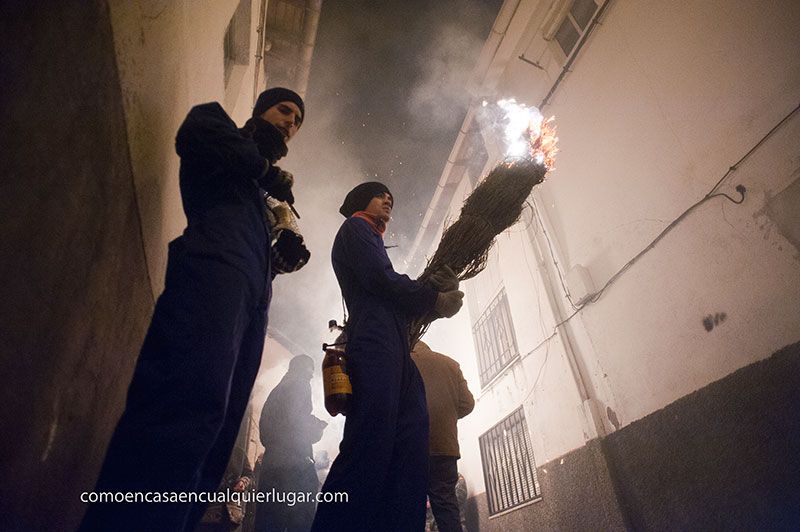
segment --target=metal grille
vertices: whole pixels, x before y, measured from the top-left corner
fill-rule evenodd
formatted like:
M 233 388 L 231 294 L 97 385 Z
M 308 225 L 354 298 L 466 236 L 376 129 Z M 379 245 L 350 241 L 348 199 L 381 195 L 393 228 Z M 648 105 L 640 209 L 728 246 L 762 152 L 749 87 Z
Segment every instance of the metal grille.
M 479 441 L 490 516 L 516 507 L 541 497 L 541 493 L 526 420 L 522 406 L 480 437 Z
M 481 386 L 485 386 L 491 380 L 518 355 L 518 350 L 507 297 L 503 288 L 479 318 L 473 328 L 473 336 L 477 351 Z

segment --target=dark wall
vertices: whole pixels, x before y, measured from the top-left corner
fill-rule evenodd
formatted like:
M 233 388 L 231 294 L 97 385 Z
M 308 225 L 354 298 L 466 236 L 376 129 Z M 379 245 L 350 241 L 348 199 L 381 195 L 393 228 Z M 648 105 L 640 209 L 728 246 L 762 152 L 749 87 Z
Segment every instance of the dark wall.
M 639 530 L 667 529 L 678 530 L 708 530 L 731 529 L 758 530 L 800 530 L 800 343 L 786 347 L 769 358 L 750 365 L 610 435 L 603 443 L 623 512 L 630 527 Z
M 509 532 L 535 530 L 563 530 L 580 531 L 619 530 L 624 528 L 609 474 L 598 440 L 593 440 L 587 445 L 571 452 L 556 460 L 536 467 L 542 495 L 541 500 L 488 520 L 488 504 L 485 492 L 470 500 L 467 509 L 467 530 L 486 532 Z
M 68 530 L 74 528 L 82 515 L 79 493 L 92 488 L 110 433 L 120 413 L 130 376 L 153 307 L 142 244 L 108 9 L 105 1 L 0 2 L 0 170 L 3 176 L 0 185 L 0 373 L 0 512 L 3 530 Z
M 770 357 L 741 369 L 608 436 L 600 443 L 595 441 L 537 469 L 542 490 L 541 501 L 489 520 L 485 493 L 471 499 L 467 511 L 469 530 L 493 531 L 562 530 L 800 530 L 800 343 L 785 348 Z

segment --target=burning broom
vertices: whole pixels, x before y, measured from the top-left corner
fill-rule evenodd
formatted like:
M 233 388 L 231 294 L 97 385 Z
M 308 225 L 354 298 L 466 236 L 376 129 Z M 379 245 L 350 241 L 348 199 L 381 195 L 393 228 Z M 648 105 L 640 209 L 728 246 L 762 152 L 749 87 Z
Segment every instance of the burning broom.
M 496 237 L 519 219 L 524 204 L 535 185 L 543 182 L 545 175 L 553 166 L 557 140 L 553 118 L 544 120 L 535 108 L 527 108 L 510 100 L 503 100 L 497 103 L 506 111 L 506 138 L 510 143 L 506 159 L 494 167 L 464 202 L 459 218 L 445 229 L 440 244 L 418 280 L 425 281 L 442 268 L 448 265 L 461 281 L 472 278 L 485 268 L 489 251 Z M 430 325 L 438 316 L 429 314 L 411 321 L 409 328 L 410 341 L 412 346 L 420 339 Z

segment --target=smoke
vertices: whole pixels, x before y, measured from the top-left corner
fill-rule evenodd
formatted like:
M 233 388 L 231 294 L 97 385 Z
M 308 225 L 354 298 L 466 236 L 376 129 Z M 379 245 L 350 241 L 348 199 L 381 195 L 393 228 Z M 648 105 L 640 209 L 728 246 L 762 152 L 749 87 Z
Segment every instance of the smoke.
M 312 102 L 309 118 L 290 145 L 290 155 L 278 164 L 295 175 L 295 205 L 301 216 L 298 223 L 311 256 L 309 263 L 297 273 L 278 275 L 273 283 L 273 296 L 270 314 L 270 334 L 294 354 L 308 354 L 320 362 L 322 342 L 326 339 L 328 319 L 342 320 L 341 294 L 330 263 L 330 251 L 336 232 L 344 219 L 337 211 L 347 191 L 363 180 L 366 173 L 357 158 L 350 153 L 347 143 L 336 134 L 338 120 L 336 108 L 314 107 Z
M 463 120 L 464 111 L 469 102 L 469 95 L 465 89 L 468 85 L 471 74 L 484 43 L 484 37 L 473 33 L 465 32 L 463 26 L 452 24 L 445 25 L 431 42 L 426 53 L 419 57 L 419 67 L 422 74 L 411 94 L 408 103 L 408 112 L 413 118 L 415 125 L 427 134 L 440 135 L 453 129 L 452 122 Z
M 499 6 L 465 6 L 460 2 L 387 2 L 379 7 L 365 0 L 324 3 L 305 102 L 307 114 L 302 127 L 289 144 L 289 155 L 277 164 L 295 176 L 295 205 L 300 214 L 299 226 L 312 257 L 307 265 L 298 272 L 278 276 L 274 281 L 267 342 L 253 400 L 254 411 L 258 416 L 267 395 L 284 374 L 291 356 L 308 353 L 318 364 L 312 386 L 315 415 L 331 423 L 317 449 L 325 448 L 333 458 L 341 435 L 342 417 L 331 419 L 324 410 L 321 378 L 322 342 L 328 340 L 328 319 L 343 320 L 342 299 L 330 261 L 331 246 L 343 219 L 337 211 L 346 193 L 356 184 L 370 180 L 384 181 L 396 197 L 395 209 L 385 237 L 386 244 L 399 246 L 388 250 L 397 271 L 404 272 L 402 261 L 415 235 L 466 111 L 469 97 L 464 88 Z

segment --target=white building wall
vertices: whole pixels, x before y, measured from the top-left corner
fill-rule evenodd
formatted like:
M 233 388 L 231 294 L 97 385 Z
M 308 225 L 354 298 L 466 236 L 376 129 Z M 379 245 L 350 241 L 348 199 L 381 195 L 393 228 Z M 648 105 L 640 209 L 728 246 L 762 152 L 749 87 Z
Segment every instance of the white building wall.
M 686 209 L 704 196 L 731 166 L 800 102 L 800 32 L 800 5 L 796 2 L 705 1 L 667 2 L 614 0 L 543 114 L 556 116 L 561 148 L 554 171 L 532 196 L 544 216 L 562 272 L 584 265 L 598 289 Z M 800 339 L 800 251 L 781 234 L 768 214 L 767 202 L 800 177 L 800 117 L 794 116 L 724 182 L 720 190 L 736 198 L 735 185 L 744 184 L 748 194 L 742 206 L 716 197 L 698 208 L 591 304 L 570 320 L 569 329 L 589 398 L 596 402 L 602 433 L 614 431 Z M 498 238 L 495 264 L 466 285 L 469 315 L 438 322 L 430 331 L 431 347 L 448 353 L 455 337 L 462 353 L 459 359 L 478 400 L 475 412 L 460 422 L 462 469 L 473 493 L 484 491 L 477 437 L 517 407 L 524 404 L 538 465 L 559 457 L 596 435 L 558 335 L 538 351 L 525 355 L 553 330 L 554 312 L 543 297 L 544 281 L 537 275 L 531 239 L 526 238 L 520 223 Z M 562 64 L 541 36 L 541 26 L 553 2 L 521 1 L 476 95 L 513 98 L 537 106 L 558 76 Z M 506 286 L 522 359 L 483 392 L 479 386 L 471 327 L 501 285 Z M 449 206 L 454 220 L 468 191 L 462 187 Z M 702 319 L 723 312 L 727 319 L 708 332 Z M 522 54 L 546 67 L 542 71 L 517 59 Z M 559 292 L 562 316 L 573 310 Z M 437 346 L 438 330 L 448 330 L 442 346 Z
M 534 221 L 528 211 L 520 222 L 498 237 L 485 270 L 475 278 L 461 284 L 466 296 L 465 308 L 452 319 L 435 321 L 424 339 L 433 349 L 447 354 L 458 361 L 476 401 L 475 411 L 459 421 L 459 441 L 462 458 L 458 468 L 466 479 L 470 494 L 486 491 L 478 437 L 522 405 L 525 412 L 536 462 L 541 465 L 583 445 L 592 434 L 585 424 L 581 401 L 559 337 L 545 341 L 551 334 L 556 321 L 549 305 L 542 279 L 537 270 L 537 260 L 527 230 Z M 519 358 L 483 387 L 480 383 L 479 370 L 472 331 L 475 323 L 502 288 L 506 292 L 514 326 Z M 448 217 L 455 221 L 465 198 L 472 192 L 466 178 L 460 184 L 451 202 Z M 433 240 L 438 243 L 440 234 Z
M 800 7 L 796 2 L 725 2 L 659 3 L 614 1 L 600 27 L 587 44 L 545 113 L 557 115 L 561 148 L 556 171 L 542 188 L 542 203 L 554 224 L 564 269 L 579 264 L 586 266 L 599 287 L 675 218 L 710 190 L 722 175 L 800 101 L 800 63 L 796 61 Z M 609 289 L 599 302 L 583 311 L 579 317 L 592 342 L 581 344 L 581 353 L 606 374 L 616 399 L 601 396 L 600 400 L 615 403 L 621 426 L 635 420 L 798 339 L 800 306 L 794 294 L 800 285 L 797 249 L 755 222 L 766 200 L 797 178 L 798 119 L 781 130 L 723 184 L 722 190 L 736 197 L 733 187 L 740 183 L 748 188 L 747 200 L 739 207 L 718 197 L 699 208 Z M 727 320 L 710 333 L 701 325 L 705 315 L 726 312 Z
M 253 78 L 257 37 L 256 31 L 260 6 L 259 0 L 251 1 L 250 61 L 245 70 L 235 74 L 235 94 L 225 94 L 223 40 L 230 20 L 239 5 L 239 0 L 190 0 L 163 2 L 111 0 L 109 4 L 120 80 L 124 101 L 127 130 L 152 289 L 155 297 L 161 292 L 165 273 L 167 243 L 180 234 L 185 224 L 178 187 L 179 160 L 174 150 L 175 133 L 192 106 L 218 100 L 239 125 L 249 116 L 252 105 Z

